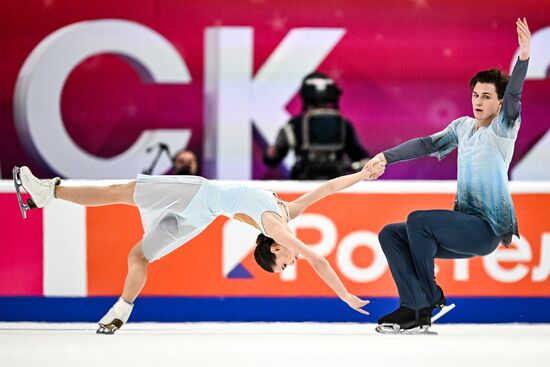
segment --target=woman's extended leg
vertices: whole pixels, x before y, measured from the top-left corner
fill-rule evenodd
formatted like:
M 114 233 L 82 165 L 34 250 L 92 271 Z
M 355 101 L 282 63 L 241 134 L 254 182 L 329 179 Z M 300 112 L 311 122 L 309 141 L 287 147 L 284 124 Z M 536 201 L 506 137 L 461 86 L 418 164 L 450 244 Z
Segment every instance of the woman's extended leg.
M 98 206 L 114 204 L 120 204 L 135 205 L 133 197 L 136 181 L 125 184 L 115 184 L 107 186 L 72 186 L 58 185 L 55 189 L 55 197 L 62 200 L 68 201 L 85 206 Z
M 15 167 L 13 172 L 14 176 L 14 181 L 17 191 L 22 186 L 30 195 L 34 202 L 28 204 L 32 208 L 41 208 L 47 205 L 51 201 L 53 197 L 85 206 L 98 206 L 114 204 L 121 204 L 136 205 L 133 198 L 136 182 L 134 181 L 124 184 L 115 184 L 107 186 L 74 186 L 60 185 L 61 181 L 58 177 L 53 179 L 40 179 L 33 175 L 27 166 L 20 167 Z M 23 211 L 25 208 L 22 202 L 21 203 Z

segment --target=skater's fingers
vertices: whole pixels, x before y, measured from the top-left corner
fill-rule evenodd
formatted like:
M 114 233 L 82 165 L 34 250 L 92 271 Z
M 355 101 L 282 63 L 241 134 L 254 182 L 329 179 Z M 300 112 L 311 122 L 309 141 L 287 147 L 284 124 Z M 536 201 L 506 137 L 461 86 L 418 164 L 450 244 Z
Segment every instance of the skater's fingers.
M 370 314 L 366 311 L 360 308 L 354 310 L 356 310 L 356 311 L 366 315 L 368 315 Z

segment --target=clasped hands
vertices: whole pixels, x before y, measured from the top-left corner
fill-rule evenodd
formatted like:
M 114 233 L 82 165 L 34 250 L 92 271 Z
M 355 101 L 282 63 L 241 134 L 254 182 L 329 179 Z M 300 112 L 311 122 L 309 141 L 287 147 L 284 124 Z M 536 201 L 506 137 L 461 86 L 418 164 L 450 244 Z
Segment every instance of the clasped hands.
M 384 173 L 387 162 L 385 157 L 383 153 L 379 153 L 368 161 L 363 168 L 362 171 L 366 176 L 366 180 L 374 180 L 380 177 Z

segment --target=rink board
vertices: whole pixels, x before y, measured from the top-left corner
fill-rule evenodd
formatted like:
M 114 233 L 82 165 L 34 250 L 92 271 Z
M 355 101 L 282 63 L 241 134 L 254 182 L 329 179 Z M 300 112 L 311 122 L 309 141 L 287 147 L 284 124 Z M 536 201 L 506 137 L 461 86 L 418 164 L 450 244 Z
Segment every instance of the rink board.
M 366 316 L 356 312 L 336 298 L 279 298 L 225 297 L 140 297 L 136 302 L 129 322 L 332 322 L 344 322 L 375 323 L 381 316 L 394 310 L 398 305 L 398 298 L 369 298 L 370 303 L 365 309 L 371 314 Z M 56 297 L 0 297 L 0 320 L 5 321 L 67 322 L 97 322 L 115 301 L 115 297 L 80 297 L 76 298 Z M 516 297 L 449 297 L 449 301 L 458 305 L 453 310 L 437 321 L 438 324 L 445 323 L 550 323 L 550 298 Z
M 363 183 L 315 204 L 292 223 L 299 237 L 328 259 L 350 292 L 371 299 L 370 317 L 365 317 L 347 308 L 315 274 L 305 261 L 301 260 L 280 275 L 267 274 L 255 265 L 252 254 L 256 230 L 221 217 L 199 236 L 164 258 L 150 265 L 148 280 L 132 317 L 134 321 L 282 321 L 374 322 L 378 316 L 397 307 L 397 294 L 376 235 L 388 223 L 405 221 L 410 211 L 431 209 L 452 209 L 456 182 L 384 182 Z M 127 251 L 141 239 L 143 233 L 137 209 L 120 205 L 98 208 L 83 208 L 57 201 L 43 210 L 31 212 L 26 220 L 22 220 L 10 181 L 0 183 L 0 202 L 3 239 L 0 243 L 0 321 L 92 321 L 97 319 L 120 291 L 125 276 Z M 458 304 L 457 309 L 440 321 L 451 322 L 550 322 L 547 311 L 550 305 L 550 183 L 515 183 L 511 184 L 520 230 L 520 239 L 516 238 L 510 250 L 501 246 L 491 255 L 484 258 L 437 261 L 437 278 L 449 299 Z M 319 184 L 311 183 L 266 181 L 246 183 L 278 192 L 283 199 L 291 200 Z M 86 184 L 108 184 L 102 181 Z

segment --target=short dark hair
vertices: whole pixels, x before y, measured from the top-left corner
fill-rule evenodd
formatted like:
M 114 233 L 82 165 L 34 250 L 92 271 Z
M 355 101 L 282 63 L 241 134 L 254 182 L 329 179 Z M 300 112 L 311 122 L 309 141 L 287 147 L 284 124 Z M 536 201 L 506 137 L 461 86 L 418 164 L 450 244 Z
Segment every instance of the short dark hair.
M 256 240 L 256 247 L 254 253 L 254 257 L 258 265 L 263 269 L 268 272 L 274 273 L 273 267 L 275 266 L 276 255 L 271 251 L 271 247 L 275 242 L 273 239 L 268 237 L 263 234 L 259 234 Z
M 472 91 L 477 83 L 486 83 L 495 85 L 495 87 L 497 94 L 499 100 L 503 98 L 506 87 L 509 80 L 509 76 L 505 73 L 498 69 L 491 69 L 478 72 L 470 81 L 469 85 L 470 85 Z

